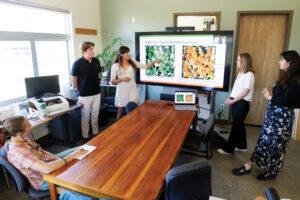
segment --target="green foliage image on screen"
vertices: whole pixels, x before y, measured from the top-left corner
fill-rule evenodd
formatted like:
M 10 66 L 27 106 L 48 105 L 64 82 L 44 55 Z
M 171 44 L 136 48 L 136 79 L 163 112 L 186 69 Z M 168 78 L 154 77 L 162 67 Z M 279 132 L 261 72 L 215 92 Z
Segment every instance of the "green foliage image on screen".
M 177 98 L 177 102 L 184 102 L 184 95 L 177 95 L 176 98 Z
M 151 76 L 170 77 L 174 77 L 174 70 L 175 50 L 175 46 L 153 46 L 147 45 L 146 48 L 146 64 L 150 63 L 156 60 L 160 60 L 163 62 L 161 63 L 156 63 L 151 67 L 146 70 L 146 75 Z

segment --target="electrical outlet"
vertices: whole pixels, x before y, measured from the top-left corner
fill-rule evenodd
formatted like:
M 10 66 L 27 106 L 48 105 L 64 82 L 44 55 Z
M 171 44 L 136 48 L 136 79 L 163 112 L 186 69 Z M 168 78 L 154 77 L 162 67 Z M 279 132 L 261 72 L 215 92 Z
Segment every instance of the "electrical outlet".
M 224 104 L 221 104 L 221 110 L 224 110 Z

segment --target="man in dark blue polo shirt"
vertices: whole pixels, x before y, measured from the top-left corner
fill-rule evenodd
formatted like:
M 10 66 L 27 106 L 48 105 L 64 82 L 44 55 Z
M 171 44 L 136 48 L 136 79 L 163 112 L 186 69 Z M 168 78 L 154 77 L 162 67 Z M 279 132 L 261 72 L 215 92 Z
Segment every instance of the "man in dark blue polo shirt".
M 84 105 L 81 111 L 81 119 L 82 135 L 86 142 L 87 141 L 89 130 L 89 126 L 90 114 L 91 116 L 92 130 L 94 135 L 98 134 L 98 119 L 100 104 L 100 93 L 99 74 L 101 70 L 99 60 L 94 57 L 94 43 L 90 42 L 83 42 L 81 48 L 83 56 L 75 61 L 73 65 L 71 74 L 72 76 L 72 81 L 74 86 L 79 94 L 79 102 Z

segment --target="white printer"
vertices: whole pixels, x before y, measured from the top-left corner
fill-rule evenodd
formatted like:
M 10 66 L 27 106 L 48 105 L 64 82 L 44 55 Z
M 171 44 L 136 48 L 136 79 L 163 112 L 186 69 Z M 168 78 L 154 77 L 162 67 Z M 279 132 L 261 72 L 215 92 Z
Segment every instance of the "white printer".
M 61 112 L 68 111 L 69 109 L 69 102 L 62 96 L 56 96 L 52 97 L 48 97 L 44 98 L 43 99 L 46 105 L 46 109 L 47 115 L 48 116 L 54 115 Z
M 43 100 L 39 99 L 30 100 L 29 103 L 29 107 L 32 109 L 38 110 L 38 108 L 40 108 L 41 103 L 45 103 L 46 107 L 46 112 L 47 116 L 51 116 L 61 112 L 68 111 L 69 109 L 69 102 L 62 96 L 54 96 L 52 97 L 45 97 L 41 99 Z M 41 118 L 44 118 L 40 116 L 38 116 Z

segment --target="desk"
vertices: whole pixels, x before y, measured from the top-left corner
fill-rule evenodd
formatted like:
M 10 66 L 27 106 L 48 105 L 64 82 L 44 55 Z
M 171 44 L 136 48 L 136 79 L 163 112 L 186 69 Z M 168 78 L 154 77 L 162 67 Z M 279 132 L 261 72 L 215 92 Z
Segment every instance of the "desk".
M 68 110 L 49 116 L 45 119 L 41 120 L 41 119 L 34 120 L 36 119 L 29 119 L 29 123 L 34 127 L 38 126 L 47 122 L 52 121 L 50 129 L 51 129 L 51 134 L 53 138 L 57 140 L 56 142 L 61 143 L 64 145 L 70 146 L 74 146 L 75 141 L 79 140 L 81 137 L 81 133 L 79 129 L 79 132 L 77 129 L 79 125 L 80 121 L 78 123 L 77 117 L 75 121 L 76 122 L 73 122 L 74 117 L 69 117 L 78 115 L 76 112 L 71 112 L 77 110 L 83 107 L 83 105 L 78 103 L 74 104 L 70 105 Z M 33 140 L 35 140 L 36 139 L 31 132 Z M 64 142 L 58 142 L 62 140 Z M 75 128 L 77 131 L 74 131 Z
M 96 146 L 96 149 L 89 155 L 81 161 L 75 160 L 70 163 L 66 166 L 48 175 L 44 175 L 44 179 L 49 182 L 51 200 L 57 200 L 56 186 L 61 186 L 74 191 L 98 198 L 129 199 L 141 200 L 150 199 L 158 199 L 160 193 L 167 173 L 178 155 L 191 123 L 196 113 L 195 111 L 175 111 L 173 106 L 168 105 L 169 101 L 149 100 L 118 121 L 87 143 Z
M 60 113 L 54 114 L 56 115 L 49 116 L 45 119 L 41 120 L 29 120 L 29 121 L 33 128 L 34 127 L 38 126 L 51 120 L 66 114 L 71 111 L 79 109 L 83 107 L 83 104 L 77 103 L 73 105 L 70 105 L 69 109 Z
M 83 104 L 79 103 L 75 103 L 77 104 L 71 105 L 70 104 L 69 109 L 60 113 L 54 114 L 56 115 L 49 116 L 45 119 L 29 119 L 29 123 L 33 126 L 31 127 L 35 127 L 45 123 L 51 120 L 66 114 L 66 113 L 79 109 L 83 107 Z M 0 124 L 0 128 L 1 126 L 3 124 Z

